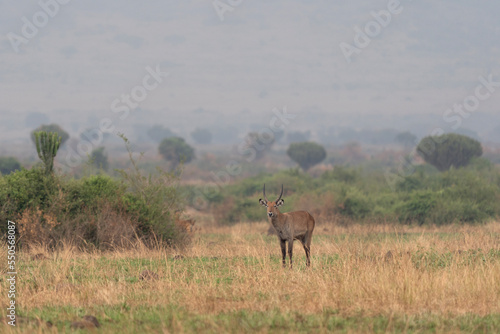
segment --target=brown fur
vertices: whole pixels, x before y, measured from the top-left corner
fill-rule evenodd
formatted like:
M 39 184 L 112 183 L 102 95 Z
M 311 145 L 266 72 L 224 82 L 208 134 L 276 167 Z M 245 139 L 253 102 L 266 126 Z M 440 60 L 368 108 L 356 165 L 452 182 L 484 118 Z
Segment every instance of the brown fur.
M 299 240 L 303 246 L 306 256 L 306 266 L 310 267 L 310 247 L 312 239 L 312 235 L 315 225 L 315 220 L 307 211 L 298 211 L 286 213 L 281 213 L 278 208 L 285 201 L 280 198 L 275 201 L 271 201 L 260 199 L 259 201 L 261 205 L 267 207 L 268 218 L 276 231 L 279 239 L 282 252 L 282 263 L 284 268 L 286 265 L 286 242 L 288 242 L 288 253 L 290 261 L 290 269 L 292 266 L 293 244 L 294 240 Z

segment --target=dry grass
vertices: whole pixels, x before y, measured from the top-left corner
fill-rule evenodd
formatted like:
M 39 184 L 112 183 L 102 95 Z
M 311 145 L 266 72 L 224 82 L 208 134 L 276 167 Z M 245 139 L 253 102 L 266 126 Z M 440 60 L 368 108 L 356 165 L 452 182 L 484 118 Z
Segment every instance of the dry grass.
M 380 316 L 433 314 L 446 318 L 469 314 L 479 315 L 500 314 L 500 224 L 494 222 L 484 226 L 429 228 L 384 225 L 370 226 L 354 225 L 349 227 L 317 226 L 312 245 L 312 269 L 306 269 L 304 253 L 298 242 L 294 246 L 294 270 L 281 269 L 279 244 L 275 237 L 266 236 L 267 222 L 226 227 L 203 226 L 196 235 L 190 248 L 182 251 L 183 258 L 175 259 L 176 251 L 162 248 L 151 250 L 138 244 L 134 249 L 89 253 L 83 253 L 69 246 L 51 254 L 42 246 L 33 248 L 27 253 L 19 253 L 17 302 L 24 314 L 38 313 L 43 318 L 43 309 L 66 307 L 93 310 L 106 328 L 106 321 L 115 322 L 106 315 L 105 308 L 123 305 L 132 308 L 174 305 L 191 314 L 211 315 L 242 310 L 253 312 L 294 312 L 306 315 L 332 310 L 341 317 L 349 317 L 361 314 L 365 317 Z M 143 281 L 138 278 L 145 269 L 158 273 L 159 279 Z M 0 295 L 7 296 L 6 283 L 2 281 Z M 47 259 L 38 260 L 31 258 L 41 252 Z M 6 247 L 2 247 L 0 257 L 7 259 Z

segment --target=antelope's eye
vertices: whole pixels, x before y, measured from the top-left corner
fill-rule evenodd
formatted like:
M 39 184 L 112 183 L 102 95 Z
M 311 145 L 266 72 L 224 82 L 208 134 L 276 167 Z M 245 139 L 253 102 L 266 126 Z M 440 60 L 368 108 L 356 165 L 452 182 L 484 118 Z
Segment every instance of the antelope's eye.
M 277 205 L 274 205 L 275 208 L 277 208 Z

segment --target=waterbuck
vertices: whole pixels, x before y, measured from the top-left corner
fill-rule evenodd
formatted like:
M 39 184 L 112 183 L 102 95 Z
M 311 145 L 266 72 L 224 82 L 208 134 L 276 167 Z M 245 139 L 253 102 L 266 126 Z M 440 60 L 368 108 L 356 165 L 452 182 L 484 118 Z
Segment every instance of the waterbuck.
M 290 269 L 292 267 L 293 243 L 295 239 L 299 240 L 302 244 L 306 254 L 306 265 L 310 267 L 310 247 L 312 238 L 312 234 L 315 226 L 315 220 L 307 211 L 298 211 L 286 213 L 281 213 L 278 208 L 280 206 L 285 202 L 282 198 L 283 192 L 283 184 L 282 186 L 280 196 L 274 201 L 269 201 L 266 196 L 265 191 L 265 185 L 264 183 L 263 194 L 265 199 L 259 199 L 259 203 L 267 208 L 267 214 L 271 223 L 277 232 L 280 243 L 282 254 L 282 263 L 284 268 L 286 265 L 286 242 L 288 242 L 288 251 L 290 262 Z

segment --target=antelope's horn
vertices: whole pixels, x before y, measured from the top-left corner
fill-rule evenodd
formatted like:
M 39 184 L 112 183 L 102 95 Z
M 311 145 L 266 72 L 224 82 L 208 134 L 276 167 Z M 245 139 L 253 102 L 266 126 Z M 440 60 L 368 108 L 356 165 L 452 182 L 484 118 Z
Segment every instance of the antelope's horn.
M 277 202 L 282 198 L 283 192 L 283 183 L 282 185 L 281 192 L 277 200 L 275 201 Z
M 263 192 L 264 198 L 266 201 L 267 203 L 268 201 L 268 200 L 265 193 L 265 185 L 264 183 Z

